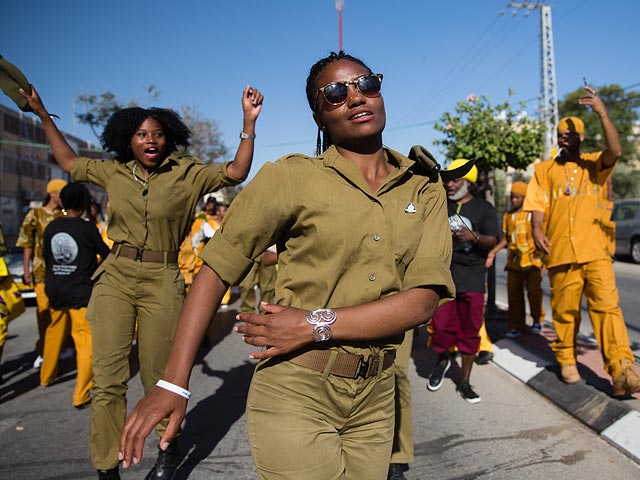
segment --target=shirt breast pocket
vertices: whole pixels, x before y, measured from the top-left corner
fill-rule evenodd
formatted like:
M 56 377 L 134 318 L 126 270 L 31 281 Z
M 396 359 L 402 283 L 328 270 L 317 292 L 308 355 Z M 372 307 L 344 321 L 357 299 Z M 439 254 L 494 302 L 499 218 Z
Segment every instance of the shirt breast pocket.
M 394 228 L 393 249 L 396 261 L 408 265 L 415 255 L 422 236 L 426 214 L 426 206 L 418 203 L 410 203 L 407 205 L 399 205 L 395 210 L 400 212 L 394 216 Z

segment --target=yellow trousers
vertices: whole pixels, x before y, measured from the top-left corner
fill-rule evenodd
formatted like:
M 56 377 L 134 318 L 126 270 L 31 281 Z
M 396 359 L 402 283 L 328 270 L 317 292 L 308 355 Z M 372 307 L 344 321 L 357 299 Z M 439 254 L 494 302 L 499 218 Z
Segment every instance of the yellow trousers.
M 397 351 L 395 361 L 395 381 L 396 385 L 395 396 L 395 423 L 393 447 L 390 463 L 412 463 L 414 460 L 414 446 L 411 397 L 411 386 L 408 376 L 410 357 L 414 334 L 413 330 L 408 330 L 405 334 L 404 340 Z
M 484 318 L 482 324 L 482 325 L 479 331 L 480 341 L 478 352 L 482 351 L 493 352 L 493 345 L 490 339 L 486 330 Z
M 34 292 L 36 296 L 37 316 L 38 338 L 36 342 L 36 350 L 39 355 L 43 355 L 46 330 L 51 321 L 49 302 L 47 295 L 45 293 L 45 286 L 43 282 L 38 282 L 33 285 Z
M 90 399 L 89 391 L 92 385 L 93 372 L 91 367 L 92 357 L 91 341 L 92 341 L 90 326 L 86 318 L 86 308 L 61 310 L 50 309 L 51 321 L 46 330 L 44 346 L 43 362 L 40 371 L 40 384 L 46 386 L 54 380 L 58 372 L 58 360 L 65 341 L 70 333 L 76 348 L 76 354 L 77 370 L 76 385 L 73 396 L 73 405 L 78 406 L 87 403 Z
M 550 268 L 549 275 L 552 296 L 551 302 L 553 321 L 557 339 L 552 346 L 556 359 L 560 365 L 576 363 L 576 338 L 580 328 L 581 316 L 580 305 L 583 292 L 585 296 L 588 310 L 594 333 L 608 373 L 615 379 L 622 372 L 621 361 L 624 357 L 632 362 L 634 358 L 630 348 L 627 330 L 619 304 L 619 299 L 611 259 L 607 259 L 581 264 L 568 264 Z

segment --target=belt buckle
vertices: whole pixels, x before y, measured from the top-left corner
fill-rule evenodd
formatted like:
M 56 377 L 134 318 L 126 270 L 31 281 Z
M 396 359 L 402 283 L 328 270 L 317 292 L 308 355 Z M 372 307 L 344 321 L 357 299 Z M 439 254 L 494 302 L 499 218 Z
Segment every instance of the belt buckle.
M 362 377 L 364 380 L 372 376 L 372 372 L 377 373 L 378 368 L 380 359 L 379 355 L 371 355 L 365 360 L 364 356 L 360 354 L 360 363 L 355 378 Z
M 143 250 L 139 249 L 136 248 L 136 252 L 135 261 L 141 261 L 143 252 Z

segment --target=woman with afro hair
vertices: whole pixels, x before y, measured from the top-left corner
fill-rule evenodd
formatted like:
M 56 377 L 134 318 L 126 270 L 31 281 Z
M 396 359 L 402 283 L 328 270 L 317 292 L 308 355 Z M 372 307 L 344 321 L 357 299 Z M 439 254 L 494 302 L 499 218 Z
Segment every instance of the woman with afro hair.
M 92 329 L 94 378 L 91 421 L 91 456 L 100 479 L 119 479 L 118 456 L 119 438 L 126 414 L 126 390 L 130 378 L 129 359 L 137 319 L 138 360 L 144 391 L 150 391 L 162 376 L 173 339 L 177 320 L 184 298 L 184 281 L 177 265 L 178 251 L 195 206 L 204 194 L 242 182 L 248 175 L 253 157 L 256 120 L 262 108 L 263 94 L 248 86 L 242 94 L 243 122 L 240 144 L 233 161 L 222 164 L 205 165 L 182 151 L 189 146 L 190 131 L 175 112 L 160 108 L 125 108 L 114 113 L 109 119 L 102 136 L 103 149 L 115 153 L 115 160 L 102 161 L 79 157 L 68 144 L 50 117 L 34 87 L 29 94 L 20 91 L 41 121 L 57 163 L 77 181 L 91 182 L 108 192 L 111 212 L 107 236 L 115 242 L 110 254 L 93 276 L 96 281 L 87 313 Z M 180 460 L 177 440 L 159 451 L 156 463 L 147 478 L 171 479 Z M 156 431 L 162 437 L 167 423 L 162 421 Z
M 340 51 L 320 60 L 311 68 L 307 82 L 307 95 L 312 114 L 324 141 L 316 158 L 294 153 L 264 166 L 232 203 L 221 228 L 200 252 L 204 263 L 191 288 L 179 318 L 178 327 L 163 379 L 176 393 L 156 387 L 141 400 L 126 421 L 121 438 L 121 455 L 124 467 L 141 461 L 144 439 L 163 418 L 171 417 L 161 445 L 171 443 L 186 413 L 190 372 L 203 337 L 227 287 L 243 277 L 260 254 L 275 243 L 279 252 L 274 304 L 262 304 L 263 313 L 239 313 L 235 329 L 247 344 L 257 347 L 250 357 L 258 360 L 247 399 L 246 416 L 250 447 L 259 478 L 266 480 L 362 480 L 384 480 L 388 473 L 394 434 L 395 353 L 406 331 L 426 322 L 439 304 L 451 298 L 454 290 L 450 271 L 451 247 L 444 188 L 436 173 L 404 155 L 383 146 L 382 133 L 387 119 L 381 91 L 382 75 L 374 73 L 360 60 Z

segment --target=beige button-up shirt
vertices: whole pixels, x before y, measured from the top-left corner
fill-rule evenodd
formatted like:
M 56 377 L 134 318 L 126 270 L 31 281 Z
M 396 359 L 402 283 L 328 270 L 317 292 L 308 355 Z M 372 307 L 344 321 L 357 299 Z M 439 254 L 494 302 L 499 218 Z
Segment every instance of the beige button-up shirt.
M 192 156 L 175 154 L 165 159 L 153 172 L 146 183 L 139 177 L 135 178 L 133 170 L 135 159 L 125 163 L 113 160 L 106 161 L 83 158 L 77 160 L 71 173 L 74 180 L 94 183 L 108 192 L 111 212 L 107 234 L 111 240 L 144 250 L 167 251 L 178 251 L 192 214 L 199 199 L 205 194 L 239 182 L 228 177 L 226 171 L 227 164 L 203 165 Z
M 200 257 L 225 281 L 233 285 L 251 269 L 253 260 L 273 244 L 277 245 L 279 256 L 275 295 L 277 303 L 309 310 L 358 305 L 416 287 L 441 287 L 445 294 L 441 304 L 455 295 L 450 271 L 451 239 L 447 217 L 446 196 L 441 182 L 431 183 L 427 177 L 414 171 L 414 161 L 387 148 L 387 159 L 395 168 L 377 192 L 372 192 L 355 164 L 341 156 L 333 146 L 317 159 L 294 154 L 265 165 L 232 204 L 220 229 L 204 248 Z M 398 345 L 399 337 L 385 341 L 341 346 L 351 353 L 364 353 Z

